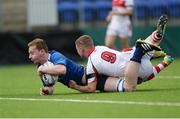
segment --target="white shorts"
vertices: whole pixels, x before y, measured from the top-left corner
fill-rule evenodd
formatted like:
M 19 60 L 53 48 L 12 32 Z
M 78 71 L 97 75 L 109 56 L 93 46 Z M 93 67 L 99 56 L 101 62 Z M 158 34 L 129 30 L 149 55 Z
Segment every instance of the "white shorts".
M 147 79 L 153 72 L 153 66 L 150 60 L 153 54 L 153 52 L 150 52 L 146 54 L 142 57 L 141 62 L 140 68 L 139 71 L 139 77 L 143 79 Z M 127 62 L 126 66 L 125 64 L 126 67 L 132 57 L 134 53 L 135 49 L 135 47 L 132 48 L 134 49 L 128 52 L 124 52 L 124 56 L 127 60 L 126 64 Z
M 114 35 L 119 37 L 122 38 L 132 37 L 132 26 L 130 22 L 123 22 L 119 23 L 111 22 L 108 26 L 106 34 L 109 35 Z

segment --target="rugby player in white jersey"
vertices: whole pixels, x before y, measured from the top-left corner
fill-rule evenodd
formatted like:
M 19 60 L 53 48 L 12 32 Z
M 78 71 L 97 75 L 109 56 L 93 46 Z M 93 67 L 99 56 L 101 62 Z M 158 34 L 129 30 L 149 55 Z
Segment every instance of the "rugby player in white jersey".
M 129 40 L 132 36 L 132 21 L 130 17 L 132 17 L 133 11 L 134 1 L 132 0 L 112 0 L 112 6 L 113 4 L 112 11 L 110 11 L 106 19 L 109 23 L 109 26 L 108 24 L 105 40 L 105 45 L 110 48 L 115 48 L 114 44 L 116 39 L 116 38 L 120 38 L 121 49 L 125 48 L 129 47 Z
M 150 36 L 145 39 L 145 41 L 139 39 L 136 43 L 136 47 L 134 47 L 130 50 L 125 52 L 120 52 L 109 48 L 104 46 L 94 46 L 93 41 L 91 37 L 86 35 L 82 36 L 76 40 L 76 48 L 78 52 L 78 54 L 82 57 L 88 57 L 87 69 L 86 70 L 88 84 L 87 86 L 83 86 L 77 85 L 74 81 L 70 81 L 70 87 L 80 91 L 83 92 L 93 92 L 96 90 L 97 82 L 99 82 L 99 75 L 105 75 L 104 82 L 105 83 L 103 89 L 99 89 L 105 91 L 118 91 L 122 92 L 127 91 L 134 91 L 136 88 L 138 77 L 144 80 L 145 81 L 153 78 L 152 74 L 155 76 L 157 73 L 171 63 L 173 60 L 170 56 L 166 56 L 163 62 L 159 65 L 157 69 L 153 67 L 150 60 L 153 56 L 153 50 L 161 50 L 160 48 L 155 45 L 159 45 L 163 37 L 164 31 L 167 21 L 167 16 L 161 16 L 158 23 L 157 28 L 157 30 L 153 32 Z M 109 77 L 109 84 L 105 81 L 108 79 L 106 76 L 110 76 Z M 115 80 L 119 78 L 120 77 L 124 77 L 124 80 L 120 78 L 119 80 Z M 159 69 L 159 71 L 156 70 Z M 102 81 L 102 76 L 101 79 Z

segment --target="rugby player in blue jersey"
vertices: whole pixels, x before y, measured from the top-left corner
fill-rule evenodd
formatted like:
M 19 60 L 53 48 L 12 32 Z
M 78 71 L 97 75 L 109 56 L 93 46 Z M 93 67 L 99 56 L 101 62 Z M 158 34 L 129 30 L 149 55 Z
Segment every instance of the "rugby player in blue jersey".
M 71 60 L 66 57 L 62 54 L 54 50 L 50 51 L 48 51 L 48 48 L 46 44 L 43 39 L 36 38 L 28 44 L 29 50 L 29 58 L 33 63 L 38 64 L 38 68 L 37 71 L 40 75 L 43 73 L 45 73 L 53 75 L 58 76 L 58 82 L 59 82 L 69 87 L 69 82 L 70 80 L 74 80 L 78 85 L 86 85 L 85 74 L 85 69 L 84 67 L 77 64 Z M 53 86 L 43 86 L 40 90 L 40 95 L 52 94 L 53 92 Z M 54 65 L 50 67 L 46 67 L 41 64 L 43 64 L 48 61 L 54 64 Z

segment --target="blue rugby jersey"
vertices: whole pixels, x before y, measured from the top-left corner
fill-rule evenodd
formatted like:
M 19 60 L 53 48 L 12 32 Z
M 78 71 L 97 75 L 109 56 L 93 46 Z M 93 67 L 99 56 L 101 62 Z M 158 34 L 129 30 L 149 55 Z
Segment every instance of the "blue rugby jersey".
M 63 75 L 59 76 L 58 81 L 59 82 L 60 82 L 69 87 L 69 82 L 70 80 L 74 80 L 78 85 L 82 85 L 82 80 L 85 70 L 85 68 L 84 67 L 77 64 L 73 61 L 69 59 L 62 54 L 54 50 L 50 51 L 49 52 L 49 56 L 48 61 L 52 62 L 54 65 L 59 64 L 66 66 L 66 74 L 62 76 Z

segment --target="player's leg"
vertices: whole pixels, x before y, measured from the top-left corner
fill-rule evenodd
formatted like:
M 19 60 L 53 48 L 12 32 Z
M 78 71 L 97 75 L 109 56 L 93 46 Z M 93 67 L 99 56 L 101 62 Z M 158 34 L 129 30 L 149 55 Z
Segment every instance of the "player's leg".
M 99 75 L 98 77 L 96 89 L 97 90 L 104 92 L 104 91 L 109 92 L 117 92 L 118 83 L 120 79 L 115 77 L 111 77 L 104 75 Z
M 120 92 L 124 91 L 124 88 L 122 87 L 123 85 L 123 83 L 125 83 L 125 86 L 127 84 L 126 83 L 128 83 L 129 86 L 129 82 L 127 82 L 124 82 L 124 76 L 123 78 L 111 77 L 110 77 L 103 75 L 102 74 L 99 78 L 101 79 L 99 80 L 98 81 L 97 90 L 109 92 Z M 170 56 L 165 56 L 163 61 L 157 65 L 153 67 L 153 72 L 150 76 L 149 74 L 149 77 L 145 79 L 139 78 L 141 77 L 138 77 L 137 84 L 141 84 L 143 82 L 149 81 L 153 79 L 157 74 L 168 66 L 172 63 L 174 59 Z M 126 86 L 123 87 L 128 87 Z M 135 76 L 134 74 L 133 76 Z
M 97 85 L 96 89 L 103 92 L 105 91 L 106 92 L 122 92 L 122 83 L 124 82 L 124 78 L 111 77 L 103 75 L 100 75 L 99 78 L 99 80 L 97 80 Z
M 104 90 L 104 91 L 111 92 L 117 92 L 117 88 L 119 80 L 118 78 L 114 77 L 108 77 L 105 83 Z
M 129 86 L 129 84 L 132 82 L 128 82 L 124 80 L 124 76 L 123 78 L 111 77 L 103 75 L 100 75 L 99 78 L 97 85 L 97 90 L 108 92 L 118 92 L 129 91 L 131 90 L 127 90 Z M 153 67 L 153 72 L 147 79 L 143 79 L 139 77 L 138 76 L 137 84 L 141 84 L 143 82 L 148 81 L 155 77 L 158 73 L 168 66 L 173 62 L 173 58 L 169 56 L 166 56 L 162 62 L 156 66 Z M 134 73 L 132 78 L 134 78 L 135 77 L 137 73 L 136 72 L 134 76 Z M 137 68 L 140 67 L 139 64 L 138 66 L 132 66 Z M 134 67 L 132 72 L 134 72 L 134 70 L 138 71 L 138 69 L 134 69 Z M 133 86 L 133 89 L 135 89 L 135 86 Z M 133 83 L 132 85 L 134 85 Z
M 116 36 L 114 35 L 106 35 L 105 41 L 105 45 L 110 48 L 115 49 L 114 42 L 115 44 Z
M 159 45 L 160 43 L 163 38 L 165 31 L 166 26 L 168 19 L 167 15 L 162 15 L 159 19 L 157 24 L 157 28 L 150 36 L 145 39 L 145 42 L 156 45 Z
M 118 35 L 120 39 L 120 41 L 121 49 L 128 48 L 129 48 L 129 41 L 132 36 L 132 27 L 131 22 L 125 22 L 121 23 L 120 27 L 118 29 Z
M 114 44 L 117 37 L 117 31 L 115 30 L 116 26 L 116 24 L 114 24 L 110 23 L 107 28 L 105 39 L 105 45 L 110 48 L 115 49 L 115 48 Z
M 157 65 L 155 66 L 153 66 L 153 73 L 149 76 L 147 80 L 144 81 L 152 80 L 159 72 L 160 74 L 160 70 L 161 71 L 171 64 L 174 60 L 174 58 L 171 58 L 173 57 L 166 55 L 168 56 L 165 56 L 163 61 Z
M 127 66 L 125 71 L 125 75 L 124 88 L 123 90 L 128 91 L 134 91 L 136 88 L 138 74 L 139 70 L 140 64 L 139 62 L 133 61 L 131 60 Z
M 125 78 L 124 82 L 122 81 L 123 82 L 121 87 L 123 88 L 120 90 L 124 91 L 123 90 L 127 91 L 131 91 L 135 90 L 137 83 L 137 79 L 139 74 L 139 70 L 141 65 L 141 60 L 145 53 L 146 53 L 153 50 L 157 49 L 159 48 L 155 46 L 144 42 L 137 42 L 135 51 L 132 58 L 131 57 L 130 61 L 127 66 L 125 70 Z
M 120 41 L 121 45 L 121 49 L 128 48 L 129 46 L 129 39 L 131 38 L 127 37 L 123 37 L 125 38 L 121 38 Z
M 174 58 L 171 58 L 173 57 L 166 55 L 168 56 L 165 56 L 163 61 L 157 65 L 153 66 L 153 70 L 151 71 L 152 73 L 151 72 L 149 76 L 148 74 L 148 76 L 144 78 L 138 77 L 138 81 L 137 84 L 141 84 L 143 82 L 149 81 L 153 79 L 155 77 L 163 70 L 171 64 L 174 60 Z
M 153 32 L 153 34 L 147 38 L 145 42 L 141 40 L 138 40 L 137 43 L 136 49 L 132 58 L 131 59 L 130 63 L 127 66 L 125 72 L 125 80 L 124 85 L 125 91 L 131 91 L 135 90 L 137 83 L 138 75 L 141 64 L 140 65 L 142 57 L 146 52 L 154 50 L 161 51 L 161 48 L 157 47 L 156 47 L 161 41 L 163 37 L 165 26 L 167 22 L 167 16 L 161 16 L 158 22 L 157 28 L 156 32 Z M 140 47 L 137 46 L 139 45 Z M 153 45 L 150 45 L 151 44 Z

